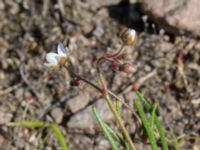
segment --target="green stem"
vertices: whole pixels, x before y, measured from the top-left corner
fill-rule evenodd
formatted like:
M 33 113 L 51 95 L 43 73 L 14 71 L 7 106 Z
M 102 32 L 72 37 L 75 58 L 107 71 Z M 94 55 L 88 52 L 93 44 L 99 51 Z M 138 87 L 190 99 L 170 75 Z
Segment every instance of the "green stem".
M 100 66 L 101 61 L 105 59 L 105 57 L 103 56 L 101 57 L 97 60 L 96 67 L 98 74 L 99 79 L 102 85 L 103 90 L 102 94 L 107 102 L 115 118 L 117 123 L 119 124 L 120 129 L 122 133 L 126 139 L 129 145 L 131 150 L 136 150 L 135 146 L 132 141 L 130 136 L 129 135 L 129 134 L 126 129 L 121 118 L 119 114 L 115 108 L 115 106 L 111 100 L 109 96 L 109 91 L 106 85 L 103 74 L 101 73 Z M 105 56 L 110 58 L 115 57 L 116 57 L 123 51 L 124 45 L 121 46 L 121 47 L 116 53 L 112 54 L 106 54 Z
M 131 138 L 128 133 L 125 127 L 121 118 L 116 110 L 114 105 L 109 96 L 110 95 L 104 95 L 104 97 L 108 104 L 117 122 L 118 123 L 121 130 L 121 131 L 129 144 L 131 150 L 136 150 L 136 149 L 131 139 Z

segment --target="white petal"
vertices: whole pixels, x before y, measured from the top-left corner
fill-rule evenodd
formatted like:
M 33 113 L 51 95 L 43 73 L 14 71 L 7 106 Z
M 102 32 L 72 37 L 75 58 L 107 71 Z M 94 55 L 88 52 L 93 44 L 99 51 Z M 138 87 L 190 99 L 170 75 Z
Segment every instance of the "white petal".
M 128 33 L 129 31 L 129 33 L 132 38 L 135 38 L 136 34 L 136 31 L 133 29 L 129 29 Z
M 58 55 L 63 56 L 65 55 L 66 57 L 67 50 L 62 43 L 59 43 L 57 47 L 57 49 Z
M 46 56 L 46 61 L 51 64 L 58 64 L 58 59 L 59 55 L 55 53 L 48 53 Z

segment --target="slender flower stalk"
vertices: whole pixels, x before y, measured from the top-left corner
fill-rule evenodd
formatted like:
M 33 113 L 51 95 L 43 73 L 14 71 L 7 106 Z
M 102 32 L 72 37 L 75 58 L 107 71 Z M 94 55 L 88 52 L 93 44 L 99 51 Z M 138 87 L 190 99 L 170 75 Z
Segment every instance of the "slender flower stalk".
M 107 102 L 118 124 L 123 135 L 126 139 L 129 145 L 131 150 L 136 150 L 135 146 L 132 141 L 131 138 L 126 129 L 120 115 L 118 113 L 115 108 L 115 106 L 110 98 L 107 86 L 105 82 L 104 76 L 103 75 L 100 69 L 100 63 L 104 60 L 108 60 L 109 62 L 109 58 L 113 58 L 119 56 L 123 50 L 124 46 L 124 43 L 121 47 L 116 53 L 112 54 L 107 54 L 101 57 L 97 60 L 96 67 L 98 74 L 99 79 L 101 83 L 103 90 L 103 91 L 107 91 L 102 93 L 102 94 Z
M 101 93 L 102 93 L 102 94 L 107 102 L 117 122 L 118 123 L 121 130 L 123 134 L 130 146 L 131 150 L 136 150 L 136 149 L 126 129 L 120 116 L 117 111 L 116 112 L 115 106 L 111 100 L 109 95 L 104 92 L 104 90 L 103 90 L 93 83 L 84 78 L 80 76 L 75 74 L 69 67 L 65 66 L 64 66 L 70 73 L 73 77 L 76 77 L 88 84 L 97 90 Z M 124 103 L 122 99 L 121 101 L 120 98 L 113 93 L 111 91 L 107 90 L 108 93 L 115 97 L 119 100 Z M 126 104 L 125 106 L 127 106 Z M 130 108 L 129 106 L 128 108 Z
M 72 76 L 79 79 L 89 85 L 95 89 L 99 92 L 103 94 L 104 93 L 102 89 L 95 84 L 88 80 L 84 78 L 79 75 L 78 75 L 71 70 L 70 68 L 65 65 L 64 68 L 69 71 Z M 129 105 L 125 103 L 123 99 L 122 99 L 114 93 L 108 89 L 108 90 L 107 92 L 117 100 L 121 102 L 124 106 L 130 110 L 138 121 L 140 121 L 139 117 L 138 116 L 135 112 Z
M 102 73 L 101 74 L 100 67 L 100 63 L 104 60 L 110 61 L 110 58 L 113 58 L 119 56 L 122 51 L 123 51 L 124 45 L 124 44 L 117 50 L 118 51 L 113 54 L 106 54 L 101 57 L 97 60 L 96 67 L 99 79 L 102 86 L 105 91 L 107 91 L 107 88 L 105 80 Z
M 136 148 L 132 141 L 132 140 L 124 125 L 124 124 L 118 112 L 116 111 L 115 106 L 111 100 L 109 96 L 110 95 L 105 95 L 104 97 L 108 104 L 110 108 L 113 113 L 114 116 L 116 120 L 119 125 L 120 128 L 123 135 L 126 139 L 129 145 L 131 150 L 136 150 Z
M 76 72 L 75 74 L 71 68 L 65 65 L 64 64 L 64 68 L 69 71 L 69 72 L 72 76 L 77 78 L 88 84 L 94 88 L 101 93 L 102 93 L 102 89 L 100 88 L 96 85 L 90 81 L 84 78 L 79 75 L 76 74 Z

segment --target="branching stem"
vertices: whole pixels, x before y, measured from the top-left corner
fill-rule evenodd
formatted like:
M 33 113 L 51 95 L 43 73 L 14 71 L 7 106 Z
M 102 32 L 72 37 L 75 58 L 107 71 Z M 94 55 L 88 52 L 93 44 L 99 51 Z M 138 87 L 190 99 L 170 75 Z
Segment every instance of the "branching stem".
M 106 54 L 101 57 L 97 60 L 96 67 L 98 75 L 100 82 L 102 85 L 102 89 L 98 87 L 98 86 L 86 79 L 78 75 L 73 72 L 70 67 L 64 66 L 69 72 L 73 78 L 74 77 L 75 77 L 83 81 L 91 86 L 97 90 L 102 94 L 109 106 L 117 122 L 124 137 L 127 141 L 129 145 L 131 150 L 136 150 L 135 145 L 134 145 L 128 132 L 125 127 L 122 119 L 118 112 L 116 111 L 115 106 L 110 98 L 109 94 L 110 94 L 116 98 L 116 99 L 121 101 L 127 108 L 127 104 L 126 104 L 117 96 L 110 91 L 108 89 L 103 75 L 100 69 L 100 63 L 104 60 L 108 60 L 109 62 L 111 57 L 112 58 L 119 56 L 122 51 L 123 51 L 124 45 L 121 46 L 121 47 L 116 53 L 112 54 Z

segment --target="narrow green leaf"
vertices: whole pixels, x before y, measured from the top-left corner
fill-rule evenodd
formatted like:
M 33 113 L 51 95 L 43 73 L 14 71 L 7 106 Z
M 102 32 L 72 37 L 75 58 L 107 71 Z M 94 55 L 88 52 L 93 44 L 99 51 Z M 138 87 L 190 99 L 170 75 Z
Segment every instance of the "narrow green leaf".
M 113 131 L 114 130 L 110 127 L 109 126 L 108 124 L 104 122 L 105 126 L 110 133 L 116 142 L 117 140 L 117 143 L 123 145 L 125 149 L 125 150 L 129 150 L 129 146 L 126 140 Z
M 160 121 L 158 119 L 156 115 L 155 117 L 155 122 L 158 132 L 160 136 L 161 141 L 163 150 L 168 150 L 169 148 L 168 149 L 168 144 L 166 138 L 164 130 L 161 125 Z
M 65 139 L 62 133 L 59 128 L 58 128 L 56 124 L 49 124 L 49 128 L 51 128 L 57 137 L 57 138 L 59 141 L 61 145 L 62 149 L 63 150 L 68 150 L 68 148 L 65 142 Z
M 109 127 L 109 125 L 103 121 L 103 123 L 105 127 L 111 135 L 115 141 L 118 141 L 116 142 L 120 143 L 120 137 L 115 133 L 111 127 Z M 101 118 L 101 120 L 102 120 L 102 119 Z
M 154 124 L 156 115 L 156 111 L 158 104 L 156 103 L 153 108 L 151 115 L 151 128 L 153 129 Z
M 6 124 L 9 126 L 23 126 L 27 128 L 38 128 L 45 127 L 47 124 L 43 122 L 39 121 L 24 121 L 22 122 L 10 122 Z
M 55 124 L 51 124 L 39 121 L 24 121 L 22 122 L 10 122 L 6 124 L 9 126 L 22 126 L 28 128 L 38 128 L 47 127 L 51 129 L 52 129 L 60 143 L 62 148 L 62 150 L 68 150 L 67 146 L 65 142 L 64 137 L 59 129 Z
M 151 106 L 146 100 L 142 94 L 138 91 L 135 91 L 135 92 L 139 99 L 144 105 L 147 110 L 150 111 L 151 107 Z
M 103 131 L 109 142 L 112 148 L 112 150 L 119 150 L 116 144 L 116 143 L 113 138 L 111 134 L 106 127 L 105 124 L 98 113 L 97 112 L 95 108 L 92 109 L 94 110 L 92 110 L 95 117 Z
M 124 146 L 125 144 L 124 148 L 125 146 L 125 150 L 130 150 L 128 143 L 125 141 Z
M 159 133 L 162 145 L 162 149 L 164 150 L 168 150 L 169 149 L 168 146 L 164 130 L 162 127 L 162 126 L 159 120 L 158 119 L 157 115 L 155 115 L 155 124 L 157 128 L 158 132 Z M 136 91 L 136 94 L 141 102 L 144 104 L 145 108 L 149 111 L 151 111 L 151 105 L 147 102 L 142 94 L 138 91 Z
M 174 134 L 172 130 L 170 130 L 170 135 L 171 133 L 173 145 L 176 150 L 178 150 L 179 145 L 179 141 Z
M 144 112 L 144 111 L 139 103 L 135 100 L 133 102 L 135 107 L 137 110 L 141 119 L 145 129 L 149 138 L 149 140 L 151 144 L 152 150 L 157 150 L 158 148 L 157 149 L 157 144 L 155 138 L 153 130 L 150 125 Z

